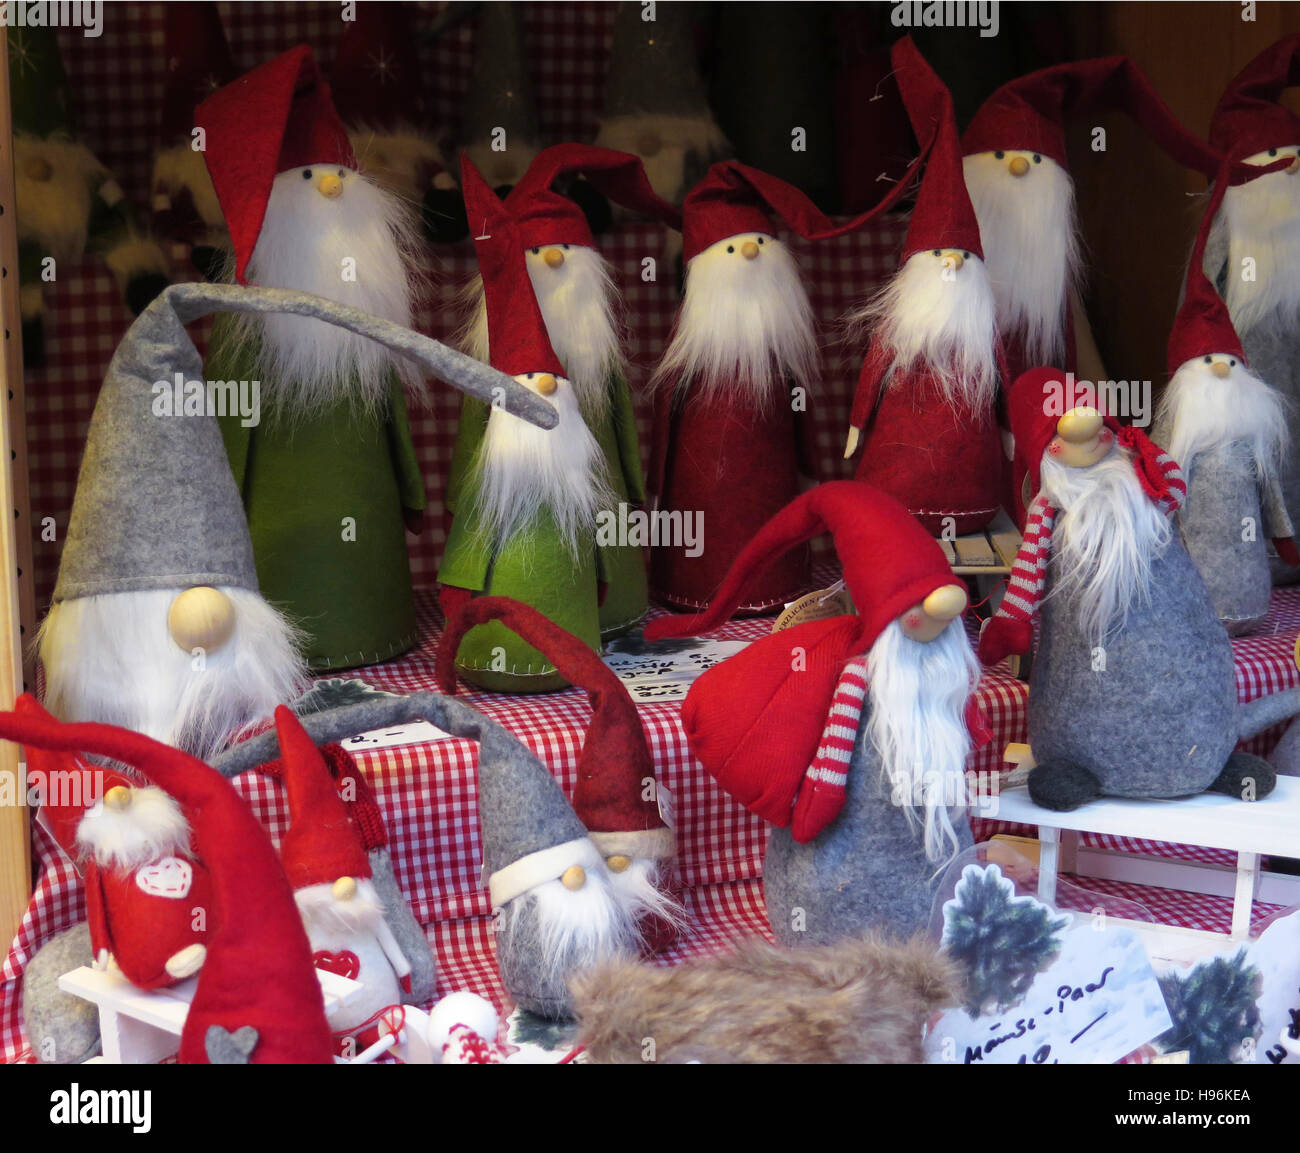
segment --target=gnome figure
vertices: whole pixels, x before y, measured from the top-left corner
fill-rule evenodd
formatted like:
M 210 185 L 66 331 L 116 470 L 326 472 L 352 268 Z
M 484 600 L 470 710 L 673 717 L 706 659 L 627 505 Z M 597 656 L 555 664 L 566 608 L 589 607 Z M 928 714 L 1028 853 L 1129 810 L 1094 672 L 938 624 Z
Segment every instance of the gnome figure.
M 475 449 L 469 431 L 463 429 L 459 475 L 453 496 L 455 513 L 439 574 L 443 606 L 448 619 L 476 592 L 523 600 L 597 652 L 601 648 L 595 532 L 597 511 L 612 504 L 601 447 L 584 419 L 578 391 L 553 350 L 532 286 L 520 227 L 466 156 L 462 162 L 462 180 L 483 282 L 491 365 L 555 405 L 560 424 L 548 433 L 529 427 L 492 405 Z M 567 683 L 548 659 L 497 622 L 488 622 L 465 635 L 456 658 L 457 669 L 469 682 L 497 691 L 551 691 Z M 466 418 L 475 422 L 482 414 L 470 410 Z
M 164 48 L 166 56 L 166 75 L 157 144 L 152 171 L 152 225 L 158 236 L 190 246 L 190 261 L 208 279 L 218 278 L 228 256 L 229 240 L 221 205 L 204 161 L 204 148 L 195 146 L 195 107 L 237 76 L 216 3 L 206 2 L 170 4 L 164 8 Z
M 942 550 L 892 497 L 860 481 L 829 482 L 802 495 L 764 526 L 730 571 L 711 606 L 697 617 L 652 622 L 646 639 L 710 631 L 727 619 L 749 582 L 785 552 L 825 532 L 831 532 L 857 612 L 782 629 L 704 673 L 692 686 L 682 712 L 691 750 L 730 795 L 774 825 L 764 865 L 764 890 L 770 924 L 779 942 L 789 945 L 827 945 L 878 927 L 904 937 L 923 929 L 929 917 L 938 871 L 970 842 L 964 772 L 971 741 L 967 718 L 983 723 L 969 701 L 980 672 L 960 619 L 968 601 L 965 589 L 953 576 Z
M 733 153 L 713 116 L 698 66 L 691 3 L 667 3 L 650 6 L 626 0 L 618 5 L 614 20 L 604 107 L 595 144 L 639 156 L 654 192 L 672 204 L 680 204 L 687 190 L 701 180 L 713 163 Z
M 382 662 L 411 648 L 418 636 L 404 530 L 420 531 L 426 499 L 402 388 L 420 384 L 417 372 L 371 341 L 305 317 L 248 317 L 217 325 L 204 371 L 209 380 L 259 380 L 263 410 L 257 423 L 226 416 L 221 425 L 231 466 L 247 513 L 262 590 L 304 629 L 304 654 L 312 670 L 334 670 Z M 196 123 L 207 132 L 205 157 L 234 241 L 234 281 L 297 289 L 337 301 L 406 327 L 412 317 L 412 223 L 403 203 L 363 176 L 309 49 L 305 44 L 275 58 L 209 97 L 196 111 Z
M 387 1011 L 401 1004 L 410 966 L 386 922 L 382 902 L 372 882 L 369 861 L 319 750 L 287 707 L 276 709 L 276 726 L 284 761 L 284 778 L 288 793 L 290 826 L 280 846 L 280 858 L 303 919 L 315 966 L 361 982 L 365 993 L 337 1010 L 329 1022 L 341 1051 L 361 1049 L 378 1039 L 380 1021 Z
M 1283 693 L 1238 706 L 1231 644 L 1204 583 L 1170 520 L 1187 493 L 1178 464 L 1136 428 L 1123 426 L 1069 390 L 1063 373 L 1041 368 L 1019 378 L 1010 395 L 1012 431 L 1034 493 L 1024 537 L 1002 605 L 983 631 L 978 652 L 986 665 L 1031 648 L 1034 616 L 1040 617 L 1039 642 L 1031 673 L 1028 707 L 1029 739 L 1036 764 L 1028 779 L 1030 797 L 1044 807 L 1065 812 L 1099 796 L 1166 798 L 1213 791 L 1252 800 L 1268 795 L 1276 780 L 1272 769 L 1259 757 L 1233 751 L 1238 741 L 1297 711 L 1296 692 Z
M 898 272 L 877 297 L 852 318 L 859 326 L 872 328 L 871 342 L 859 376 L 845 452 L 847 459 L 865 442 L 856 475 L 898 499 L 932 535 L 948 538 L 982 529 L 999 511 L 1003 454 L 997 416 L 1000 387 L 1008 381 L 995 318 L 995 301 L 983 259 L 978 226 L 962 181 L 959 149 L 951 96 L 907 37 L 892 48 L 894 73 L 919 142 L 933 140 Z
M 19 276 L 24 361 L 30 368 L 44 364 L 44 301 L 42 287 L 91 250 L 104 258 L 132 312 L 138 314 L 168 282 L 166 256 L 138 225 L 129 202 L 114 176 L 76 136 L 70 90 L 53 27 L 12 27 L 7 34 L 13 129 L 13 162 L 17 216 Z
M 1229 186 L 1226 168 L 1216 181 L 1214 197 L 1202 223 L 1187 274 L 1186 292 L 1169 341 L 1170 380 L 1161 398 L 1156 437 L 1181 464 L 1189 488 L 1179 516 L 1183 540 L 1210 593 L 1217 614 L 1231 635 L 1242 635 L 1259 626 L 1269 609 L 1271 589 L 1269 543 L 1294 566 L 1300 564 L 1279 478 L 1289 440 L 1284 406 L 1277 392 L 1251 372 L 1226 307 L 1202 270 L 1203 252 L 1210 225 Z
M 579 205 L 552 186 L 581 172 L 595 189 L 621 205 L 680 229 L 680 214 L 651 190 L 637 156 L 582 145 L 559 145 L 542 151 L 503 202 L 524 248 L 527 269 L 548 336 L 576 396 L 581 416 L 600 446 L 608 505 L 600 509 L 612 524 L 626 523 L 628 512 L 646 500 L 635 414 L 618 320 L 619 295 L 609 265 L 596 248 L 588 221 Z M 620 543 L 616 532 L 598 533 L 599 631 L 607 639 L 627 631 L 644 617 L 648 603 L 645 551 L 638 544 Z M 481 449 L 491 410 L 471 399 L 463 405 L 446 502 L 453 515 L 459 510 L 465 474 Z M 490 361 L 487 301 L 481 276 L 468 287 L 467 297 L 473 312 L 463 340 L 467 351 L 482 361 Z
M 593 712 L 580 758 L 573 807 L 602 856 L 611 875 L 614 895 L 625 904 L 649 953 L 659 952 L 677 940 L 683 915 L 672 891 L 671 865 L 675 850 L 674 832 L 665 822 L 651 754 L 634 702 L 613 671 L 584 644 L 523 603 L 497 597 L 480 597 L 470 602 L 447 626 L 438 649 L 438 680 L 450 695 L 456 690 L 455 654 L 467 629 L 494 619 L 544 653 L 571 684 L 587 690 Z
M 1210 145 L 1242 165 L 1270 167 L 1274 170 L 1254 180 L 1228 187 L 1208 215 L 1211 223 L 1200 264 L 1225 301 L 1252 371 L 1276 390 L 1289 406 L 1286 424 L 1292 427 L 1300 397 L 1300 283 L 1294 272 L 1300 257 L 1300 118 L 1281 104 L 1282 94 L 1300 79 L 1300 33 L 1282 38 L 1244 67 L 1226 88 L 1211 119 Z M 1278 472 L 1289 518 L 1300 516 L 1300 469 L 1290 453 L 1282 455 Z M 1300 580 L 1300 572 L 1282 556 L 1270 558 L 1273 584 L 1290 584 Z

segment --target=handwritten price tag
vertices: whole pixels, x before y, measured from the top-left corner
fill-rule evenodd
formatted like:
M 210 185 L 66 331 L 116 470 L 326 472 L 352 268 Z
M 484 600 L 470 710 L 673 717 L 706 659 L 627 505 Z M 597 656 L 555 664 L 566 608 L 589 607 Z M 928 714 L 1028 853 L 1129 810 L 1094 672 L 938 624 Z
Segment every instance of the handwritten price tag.
M 655 703 L 684 699 L 692 683 L 705 671 L 743 649 L 749 642 L 735 641 L 702 641 L 688 649 L 664 653 L 652 652 L 624 652 L 612 651 L 606 654 L 605 661 L 627 688 L 634 701 L 641 703 Z

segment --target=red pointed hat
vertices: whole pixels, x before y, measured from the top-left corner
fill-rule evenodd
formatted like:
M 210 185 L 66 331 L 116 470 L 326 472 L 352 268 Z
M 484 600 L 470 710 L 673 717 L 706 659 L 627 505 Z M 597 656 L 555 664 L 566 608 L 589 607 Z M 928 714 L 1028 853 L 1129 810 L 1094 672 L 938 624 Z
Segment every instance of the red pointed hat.
M 288 795 L 290 825 L 281 842 L 280 857 L 286 875 L 295 890 L 318 884 L 330 884 L 342 877 L 368 879 L 371 875 L 369 860 L 321 753 L 290 710 L 281 705 L 275 711 L 275 722 L 283 758 L 283 776 Z
M 1270 149 L 1300 144 L 1300 118 L 1280 104 L 1280 97 L 1285 90 L 1300 83 L 1300 33 L 1283 37 L 1253 59 L 1231 81 L 1220 98 L 1211 119 L 1209 138 L 1210 145 L 1235 161 Z
M 264 64 L 211 95 L 195 111 L 195 123 L 206 131 L 205 160 L 226 219 L 236 255 L 236 279 L 244 284 L 246 269 L 260 234 L 273 181 L 278 173 L 313 164 L 333 164 L 355 170 L 356 162 L 344 128 L 308 46 L 303 44 Z
M 957 583 L 941 547 L 896 499 L 862 481 L 830 481 L 798 496 L 763 527 L 738 556 L 706 610 L 693 616 L 666 617 L 650 622 L 643 632 L 647 640 L 697 635 L 722 625 L 742 602 L 746 581 L 762 573 L 777 557 L 823 533 L 830 532 L 860 621 L 857 651 L 866 651 L 890 623 L 942 586 Z
M 291 890 L 267 834 L 233 786 L 211 767 L 178 749 L 118 727 L 97 723 L 63 724 L 29 707 L 35 701 L 25 694 L 13 712 L 0 712 L 0 737 L 20 742 L 28 748 L 100 755 L 128 764 L 175 799 L 191 823 L 195 853 L 208 866 L 213 882 L 216 926 L 180 1038 L 180 1062 L 208 1064 L 207 1041 L 212 1028 L 231 1034 L 246 1026 L 256 1030 L 256 1043 L 248 1059 L 255 1064 L 333 1063 L 333 1043 L 309 946 Z
M 388 132 L 401 125 L 420 125 L 424 122 L 423 75 L 418 64 L 416 35 L 410 17 L 411 5 L 383 0 L 371 0 L 354 6 L 355 18 L 345 24 L 330 73 L 333 102 L 343 122 Z
M 1066 409 L 1087 405 L 1102 410 L 1105 425 L 1117 434 L 1123 427 L 1116 418 L 1104 412 L 1094 387 L 1090 383 L 1076 382 L 1067 390 L 1067 375 L 1061 370 L 1048 367 L 1035 367 L 1018 377 L 1011 389 L 1008 401 L 1008 417 L 1015 444 L 1014 455 L 1018 475 L 1029 475 L 1031 499 L 1041 486 L 1041 462 L 1048 445 L 1056 435 L 1058 421 Z
M 670 857 L 673 853 L 673 835 L 661 818 L 656 801 L 644 799 L 645 781 L 655 779 L 654 763 L 634 702 L 618 677 L 588 645 L 528 605 L 506 597 L 484 596 L 473 599 L 448 623 L 439 644 L 436 669 L 440 685 L 448 695 L 454 695 L 457 683 L 455 657 L 465 633 L 478 625 L 497 620 L 545 655 L 571 685 L 586 689 L 593 713 L 578 764 L 578 781 L 573 800 L 574 809 L 604 856 L 619 853 L 634 857 Z
M 890 61 L 918 143 L 932 142 L 912 215 L 900 264 L 919 251 L 938 249 L 961 249 L 983 258 L 978 222 L 966 188 L 962 167 L 962 157 L 951 94 L 908 36 L 893 45 Z
M 1213 354 L 1226 354 L 1245 361 L 1244 351 L 1226 304 L 1203 271 L 1203 260 L 1209 234 L 1230 182 L 1226 163 L 1215 181 L 1212 195 L 1200 225 L 1189 263 L 1184 299 L 1175 318 L 1168 342 L 1167 363 L 1169 375 L 1174 375 L 1183 364 L 1192 359 Z
M 158 140 L 166 147 L 190 135 L 195 124 L 195 109 L 199 103 L 235 78 L 237 71 L 231 55 L 216 4 L 208 0 L 202 2 L 169 4 L 164 9 L 164 49 L 166 61 L 166 74 Z
M 681 230 L 681 212 L 654 192 L 646 176 L 641 159 L 635 155 L 593 145 L 561 144 L 546 148 L 536 156 L 525 175 L 508 193 L 504 204 L 517 224 L 524 248 L 567 243 L 590 248 L 595 242 L 585 215 L 577 203 L 551 187 L 561 177 L 583 175 L 601 194 L 628 210 L 651 218 L 675 230 Z
M 1218 166 L 1219 154 L 1183 127 L 1142 71 L 1128 56 L 1119 55 L 1050 66 L 1005 83 L 985 100 L 960 139 L 964 155 L 1001 150 L 1030 151 L 1046 156 L 1068 170 L 1065 129 L 1070 119 L 1118 109 L 1137 122 L 1164 152 L 1184 166 L 1212 177 Z
M 524 245 L 518 228 L 504 205 L 466 154 L 461 155 L 462 190 L 484 288 L 491 366 L 510 376 L 541 372 L 564 377 L 564 370 L 551 345 L 527 268 Z

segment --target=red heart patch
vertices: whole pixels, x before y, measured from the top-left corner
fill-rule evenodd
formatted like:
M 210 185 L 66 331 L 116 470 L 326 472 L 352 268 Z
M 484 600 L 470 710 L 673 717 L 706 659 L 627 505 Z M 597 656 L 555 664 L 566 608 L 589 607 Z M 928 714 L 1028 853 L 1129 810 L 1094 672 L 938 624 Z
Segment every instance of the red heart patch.
M 313 963 L 315 967 L 349 979 L 356 979 L 360 970 L 360 961 L 356 954 L 348 950 L 333 952 L 318 950 L 313 955 Z

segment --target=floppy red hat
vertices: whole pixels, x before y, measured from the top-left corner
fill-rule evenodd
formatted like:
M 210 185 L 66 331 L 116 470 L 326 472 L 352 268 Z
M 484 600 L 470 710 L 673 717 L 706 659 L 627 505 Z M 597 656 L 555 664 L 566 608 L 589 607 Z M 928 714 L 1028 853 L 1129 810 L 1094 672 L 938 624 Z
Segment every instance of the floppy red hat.
M 1300 82 L 1300 32 L 1281 38 L 1249 62 L 1232 80 L 1222 94 L 1212 116 L 1209 135 L 1210 145 L 1235 161 L 1270 149 L 1300 144 L 1300 118 L 1280 104 L 1280 97 L 1284 91 Z

